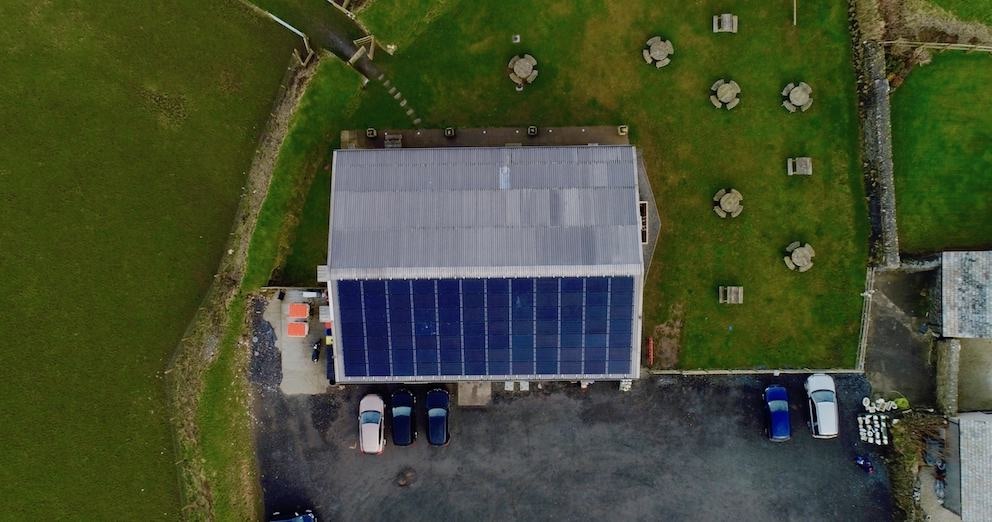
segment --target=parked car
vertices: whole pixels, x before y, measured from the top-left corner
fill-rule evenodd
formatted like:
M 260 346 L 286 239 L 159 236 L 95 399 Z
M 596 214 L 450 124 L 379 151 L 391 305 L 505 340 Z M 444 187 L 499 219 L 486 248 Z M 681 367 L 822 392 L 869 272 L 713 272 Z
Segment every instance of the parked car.
M 833 378 L 825 374 L 819 373 L 806 378 L 805 387 L 808 400 L 810 416 L 810 425 L 813 437 L 818 438 L 835 438 L 838 434 L 839 420 L 836 389 Z
M 306 510 L 301 514 L 297 512 L 292 513 L 292 517 L 288 518 L 280 518 L 287 515 L 279 512 L 273 512 L 273 517 L 281 517 L 272 519 L 269 522 L 316 522 L 316 518 L 311 510 Z
M 786 389 L 780 385 L 771 385 L 765 389 L 763 396 L 764 400 L 767 424 L 767 435 L 769 439 L 774 442 L 782 442 L 791 439 L 791 427 L 788 397 Z
M 426 405 L 428 416 L 428 440 L 431 445 L 440 446 L 446 445 L 449 440 L 449 394 L 445 389 L 437 388 L 428 392 L 426 398 Z
M 414 413 L 415 407 L 415 396 L 408 390 L 404 388 L 393 393 L 391 397 L 391 415 L 392 419 L 391 428 L 393 443 L 398 446 L 406 446 L 411 444 L 415 441 L 417 434 L 416 430 Z
M 359 433 L 360 451 L 367 454 L 379 454 L 383 451 L 385 442 L 384 437 L 384 402 L 380 395 L 374 394 L 367 394 L 361 400 L 359 406 L 359 419 L 360 429 Z

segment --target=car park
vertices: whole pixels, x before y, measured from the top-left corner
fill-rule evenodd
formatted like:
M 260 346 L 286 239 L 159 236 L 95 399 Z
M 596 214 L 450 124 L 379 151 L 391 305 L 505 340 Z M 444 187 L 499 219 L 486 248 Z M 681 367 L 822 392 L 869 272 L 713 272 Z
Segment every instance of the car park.
M 805 387 L 809 408 L 810 426 L 814 438 L 833 438 L 838 435 L 839 423 L 838 404 L 835 384 L 833 378 L 825 374 L 820 373 L 809 376 L 805 382 Z
M 449 394 L 446 390 L 440 388 L 436 388 L 428 391 L 425 402 L 428 416 L 428 440 L 431 445 L 438 446 L 442 446 L 447 444 L 450 438 L 449 429 L 449 405 L 450 401 Z
M 791 421 L 789 411 L 788 395 L 786 389 L 780 385 L 771 385 L 765 389 L 763 394 L 766 419 L 766 433 L 769 439 L 774 442 L 782 442 L 791 439 Z
M 385 446 L 384 432 L 384 409 L 385 405 L 383 399 L 378 394 L 368 394 L 363 397 L 359 404 L 359 446 L 362 453 L 369 454 L 381 454 Z
M 390 404 L 391 418 L 391 431 L 393 443 L 398 446 L 406 446 L 412 444 L 415 440 L 417 435 L 415 415 L 415 396 L 408 390 L 405 388 L 395 391 L 391 396 Z

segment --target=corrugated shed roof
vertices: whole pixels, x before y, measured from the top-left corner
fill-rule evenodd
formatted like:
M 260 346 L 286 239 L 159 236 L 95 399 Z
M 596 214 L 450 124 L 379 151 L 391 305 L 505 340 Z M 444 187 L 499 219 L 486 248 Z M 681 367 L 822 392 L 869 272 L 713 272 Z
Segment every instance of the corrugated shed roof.
M 992 415 L 981 413 L 967 413 L 960 416 L 961 505 L 961 514 L 963 522 L 992 520 Z
M 636 275 L 643 272 L 637 188 L 636 155 L 632 146 L 586 146 L 578 147 L 533 147 L 335 150 L 328 262 L 332 278 L 486 277 Z
M 976 252 L 944 252 L 942 258 L 942 335 L 946 337 L 967 338 L 992 338 L 992 251 L 980 251 Z

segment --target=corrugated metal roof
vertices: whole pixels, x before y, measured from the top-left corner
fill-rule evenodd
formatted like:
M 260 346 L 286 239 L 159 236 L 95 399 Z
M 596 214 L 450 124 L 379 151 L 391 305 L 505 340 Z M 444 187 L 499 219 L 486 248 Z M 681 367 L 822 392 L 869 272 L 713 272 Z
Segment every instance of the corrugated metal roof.
M 941 298 L 942 314 L 942 335 L 946 337 L 965 338 L 992 338 L 992 251 L 979 251 L 977 252 L 944 252 L 942 258 L 942 294 Z
M 635 275 L 643 272 L 639 229 L 636 154 L 632 146 L 586 146 L 578 147 L 534 147 L 335 150 L 329 252 L 330 272 L 335 279 L 356 278 L 478 277 L 513 277 L 555 275 Z
M 963 522 L 992 520 L 992 415 L 981 413 L 967 413 L 960 416 L 961 513 Z

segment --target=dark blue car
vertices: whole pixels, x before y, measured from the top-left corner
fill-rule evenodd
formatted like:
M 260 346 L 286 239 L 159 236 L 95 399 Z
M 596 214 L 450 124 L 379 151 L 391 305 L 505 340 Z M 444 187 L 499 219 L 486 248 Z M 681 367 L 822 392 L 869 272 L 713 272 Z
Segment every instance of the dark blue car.
M 285 518 L 271 519 L 271 522 L 316 522 L 316 517 L 310 510 L 306 510 L 303 514 L 297 513 L 293 513 L 291 518 Z M 272 514 L 277 517 L 281 516 L 282 514 L 278 512 Z
M 766 388 L 764 392 L 764 400 L 767 422 L 767 432 L 769 440 L 776 442 L 782 442 L 791 439 L 791 425 L 790 420 L 788 396 L 785 388 L 779 385 L 773 385 Z
M 431 445 L 440 446 L 446 445 L 449 440 L 449 431 L 448 427 L 449 419 L 449 394 L 445 389 L 436 388 L 428 392 L 426 398 L 426 405 L 428 416 L 428 440 Z
M 392 422 L 391 426 L 392 438 L 394 445 L 399 446 L 406 446 L 412 444 L 416 438 L 416 431 L 414 411 L 415 409 L 415 399 L 413 394 L 408 390 L 404 388 L 393 393 L 391 397 L 391 412 Z

